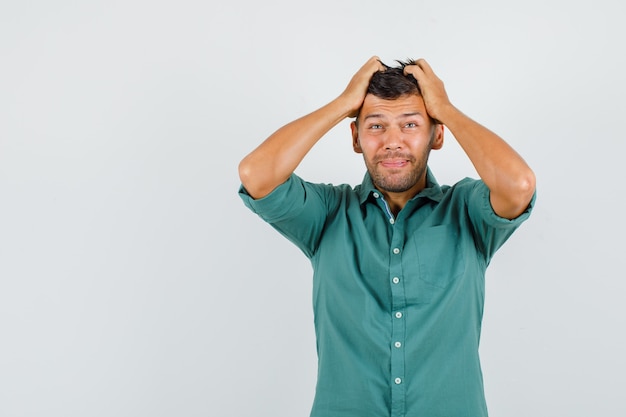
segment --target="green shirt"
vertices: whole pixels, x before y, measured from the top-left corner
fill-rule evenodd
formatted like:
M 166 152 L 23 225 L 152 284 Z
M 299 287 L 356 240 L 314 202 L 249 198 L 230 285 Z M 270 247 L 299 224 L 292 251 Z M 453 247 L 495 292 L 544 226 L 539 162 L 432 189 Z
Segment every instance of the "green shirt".
M 311 261 L 313 268 L 313 301 L 318 359 L 318 380 L 311 417 L 481 417 L 487 414 L 478 352 L 485 291 L 485 271 L 494 253 L 529 215 L 531 207 L 517 219 L 509 220 L 497 216 L 490 207 L 488 187 L 481 181 L 466 178 L 453 186 L 439 186 L 429 169 L 427 176 L 427 187 L 409 201 L 395 218 L 367 173 L 362 184 L 355 187 L 307 183 L 295 175 L 264 198 L 254 200 L 241 188 L 239 194 L 247 206 L 300 248 Z

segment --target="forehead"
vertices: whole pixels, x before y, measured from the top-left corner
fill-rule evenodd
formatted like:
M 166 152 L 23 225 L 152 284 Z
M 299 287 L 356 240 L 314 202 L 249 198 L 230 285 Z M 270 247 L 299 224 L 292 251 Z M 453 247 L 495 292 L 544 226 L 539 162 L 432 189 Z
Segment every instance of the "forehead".
M 368 93 L 365 98 L 360 113 L 360 117 L 364 119 L 369 116 L 385 117 L 394 118 L 409 114 L 419 114 L 425 118 L 427 114 L 423 98 L 419 94 L 404 95 L 396 99 L 389 100 L 378 97 Z

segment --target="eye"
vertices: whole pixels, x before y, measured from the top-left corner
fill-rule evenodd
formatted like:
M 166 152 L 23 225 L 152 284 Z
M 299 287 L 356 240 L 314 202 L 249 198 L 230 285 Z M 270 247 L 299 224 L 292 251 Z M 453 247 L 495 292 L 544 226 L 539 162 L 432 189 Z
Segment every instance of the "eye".
M 413 122 L 410 122 L 405 125 L 406 128 L 416 128 L 417 126 L 417 124 Z
M 376 130 L 381 129 L 383 128 L 381 124 L 373 124 L 368 127 L 371 129 Z

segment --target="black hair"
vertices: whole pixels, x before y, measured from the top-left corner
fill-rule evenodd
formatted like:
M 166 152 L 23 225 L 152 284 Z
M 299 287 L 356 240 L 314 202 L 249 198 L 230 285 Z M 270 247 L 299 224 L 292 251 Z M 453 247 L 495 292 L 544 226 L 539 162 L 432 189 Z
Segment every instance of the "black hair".
M 396 60 L 399 66 L 393 67 L 385 64 L 381 61 L 379 61 L 385 68 L 385 70 L 374 73 L 371 78 L 368 88 L 367 93 L 386 100 L 393 100 L 406 95 L 417 94 L 421 96 L 421 90 L 417 81 L 413 75 L 404 73 L 404 67 L 411 65 L 416 65 L 415 59 L 408 59 L 404 61 Z M 429 116 L 429 118 L 433 124 L 438 124 L 439 122 Z M 358 114 L 356 120 L 357 126 L 359 122 Z
M 374 73 L 371 78 L 367 93 L 383 99 L 391 100 L 409 94 L 422 94 L 417 81 L 411 74 L 404 74 L 404 68 L 409 65 L 415 65 L 415 60 L 411 59 L 404 61 L 395 60 L 400 66 L 392 67 L 380 62 L 386 70 Z

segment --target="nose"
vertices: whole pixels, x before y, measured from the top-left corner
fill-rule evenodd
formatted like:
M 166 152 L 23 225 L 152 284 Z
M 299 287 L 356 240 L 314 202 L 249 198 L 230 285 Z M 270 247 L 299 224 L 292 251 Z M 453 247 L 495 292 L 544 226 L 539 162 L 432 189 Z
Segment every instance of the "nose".
M 402 133 L 401 129 L 397 127 L 388 128 L 384 139 L 384 146 L 385 150 L 396 150 L 402 148 L 403 144 L 403 140 Z

